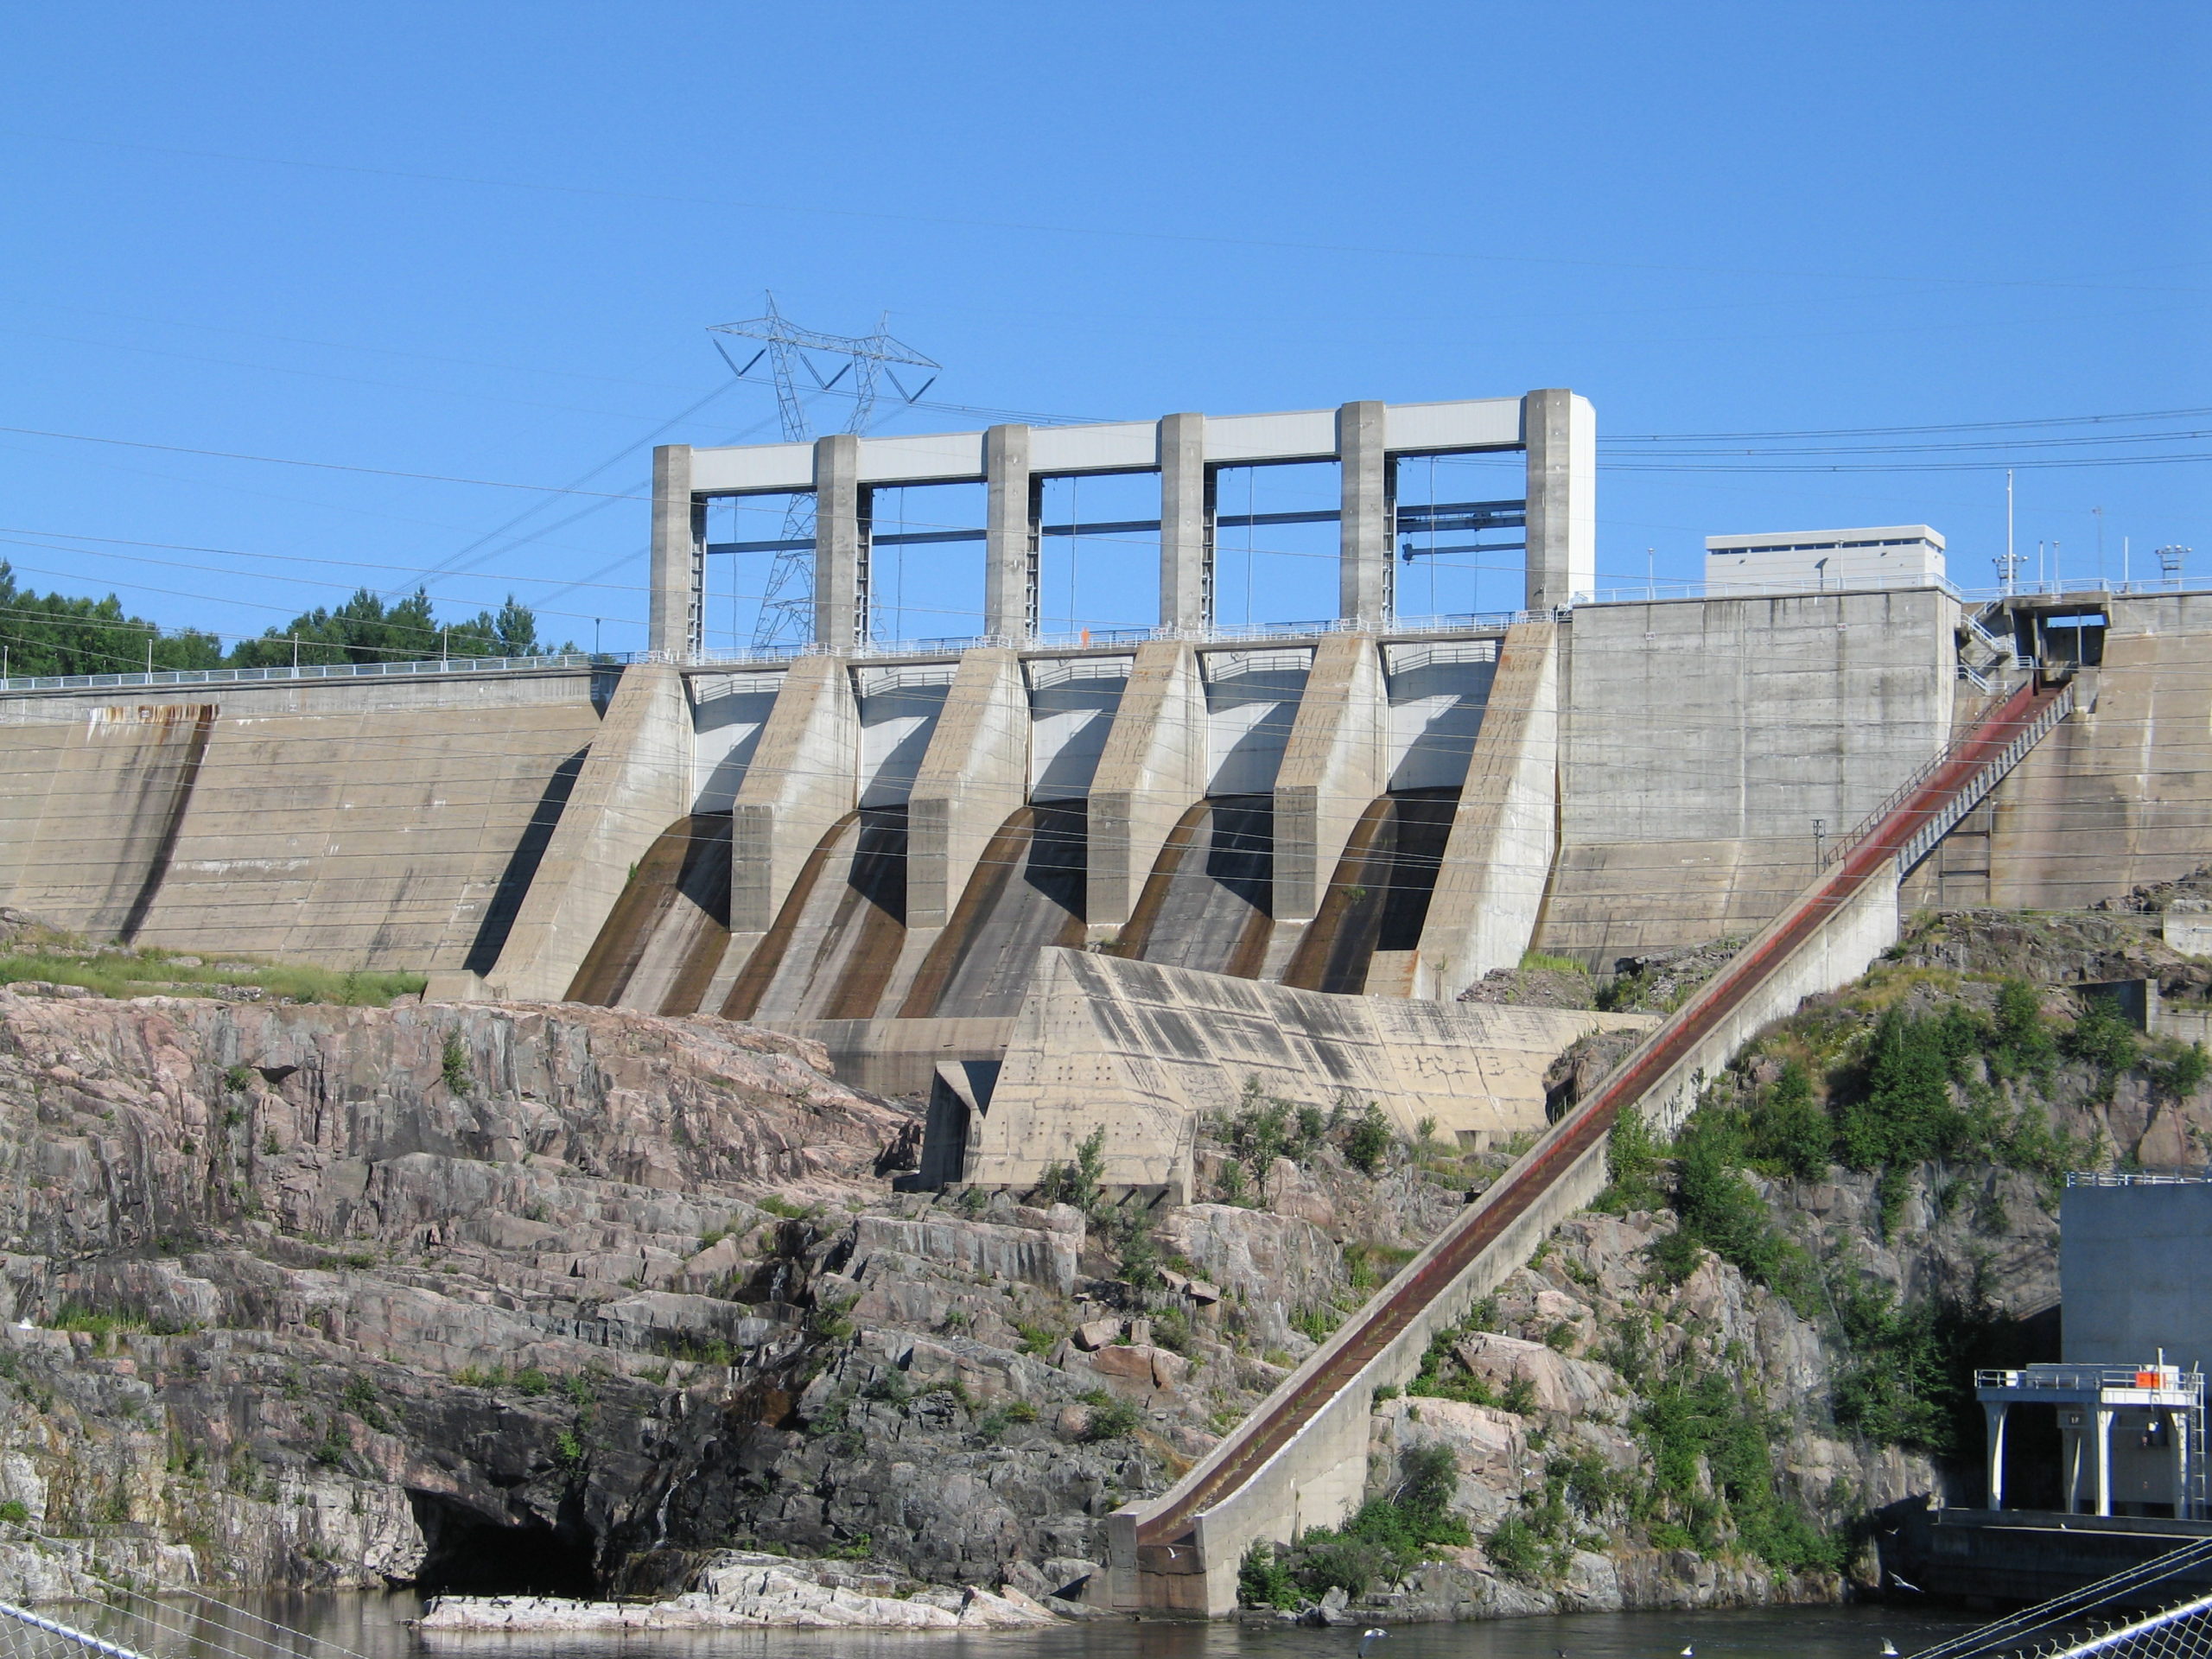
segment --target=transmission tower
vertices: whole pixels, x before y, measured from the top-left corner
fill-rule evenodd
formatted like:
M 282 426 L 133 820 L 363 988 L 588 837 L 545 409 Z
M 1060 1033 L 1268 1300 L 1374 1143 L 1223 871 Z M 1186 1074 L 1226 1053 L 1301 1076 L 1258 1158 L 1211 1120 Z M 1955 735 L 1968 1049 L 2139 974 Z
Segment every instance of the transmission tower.
M 765 357 L 776 395 L 783 438 L 802 442 L 814 436 L 802 398 L 800 378 L 803 373 L 818 391 L 834 391 L 850 376 L 851 413 L 840 429 L 857 435 L 868 430 L 883 381 L 887 381 L 905 404 L 914 404 L 932 385 L 941 365 L 888 335 L 882 324 L 868 337 L 838 336 L 801 327 L 782 315 L 771 292 L 766 296 L 766 315 L 744 321 L 710 327 L 709 333 L 761 343 L 743 365 L 719 337 L 714 342 L 739 379 L 748 379 Z M 766 583 L 753 641 L 757 648 L 787 639 L 803 644 L 812 632 L 812 554 L 815 509 L 811 495 L 798 495 L 787 509 L 782 540 L 810 543 L 778 552 Z M 910 392 L 895 373 L 894 365 L 931 371 L 930 377 Z

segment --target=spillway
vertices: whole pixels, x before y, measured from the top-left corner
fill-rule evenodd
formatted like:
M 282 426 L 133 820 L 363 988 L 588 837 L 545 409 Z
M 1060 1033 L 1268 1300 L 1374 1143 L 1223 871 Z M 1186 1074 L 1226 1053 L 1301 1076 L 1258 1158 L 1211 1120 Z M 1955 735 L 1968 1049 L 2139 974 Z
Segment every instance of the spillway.
M 1341 994 L 1410 995 L 1413 966 L 1460 792 L 1456 787 L 1396 791 L 1373 801 L 1360 818 L 1320 906 L 1284 974 L 1285 985 Z
M 607 1006 L 628 1006 L 665 1014 L 696 1011 L 728 941 L 731 816 L 709 812 L 681 817 L 661 832 L 633 871 L 567 991 L 567 1000 Z
M 874 1014 L 903 944 L 906 932 L 908 815 L 905 805 L 861 808 L 837 820 L 810 855 L 772 926 L 755 948 L 720 1011 L 728 1019 L 771 1020 L 863 1018 Z
M 906 1018 L 1011 1017 L 1017 1010 L 1035 971 L 1036 953 L 1043 946 L 1078 946 L 1084 942 L 1088 820 L 1083 803 L 1030 804 L 1017 810 L 994 836 L 950 921 L 926 957 L 899 1014 Z
M 1187 810 L 1169 836 L 1130 920 L 1108 953 L 1125 957 L 1247 978 L 1259 976 L 1273 931 L 1274 812 L 1271 795 L 1255 794 L 1209 798 Z

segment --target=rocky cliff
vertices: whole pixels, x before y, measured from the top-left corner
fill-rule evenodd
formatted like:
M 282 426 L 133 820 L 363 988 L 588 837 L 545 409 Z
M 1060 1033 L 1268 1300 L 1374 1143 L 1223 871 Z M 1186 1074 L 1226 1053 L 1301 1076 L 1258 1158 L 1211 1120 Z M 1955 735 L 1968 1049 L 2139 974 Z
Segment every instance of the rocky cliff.
M 19 983 L 0 993 L 0 1519 L 61 1541 L 41 1554 L 0 1546 L 0 1593 L 58 1594 L 80 1561 L 147 1579 L 563 1594 L 677 1590 L 730 1560 L 850 1560 L 897 1595 L 924 1585 L 1009 1587 L 1070 1612 L 1096 1585 L 1107 1513 L 1185 1469 L 1514 1155 L 1396 1141 L 1355 1102 L 1332 1116 L 1249 1097 L 1207 1131 L 1198 1161 L 1207 1202 L 1154 1212 L 1103 1202 L 1079 1147 L 1036 1193 L 898 1193 L 890 1178 L 914 1160 L 916 1117 L 836 1083 L 817 1046 L 734 1024 L 560 1005 L 365 1006 L 93 996 L 80 987 Z M 1438 1345 L 1406 1395 L 1376 1402 L 1370 1512 L 1252 1572 L 1255 1598 L 1294 1606 L 1329 1598 L 1360 1618 L 1834 1596 L 1866 1567 L 1865 1518 L 1885 1502 L 1976 1479 L 1957 1413 L 1961 1368 L 2020 1350 L 2055 1292 L 2054 1180 L 2072 1160 L 2200 1161 L 2212 1097 L 2187 1051 L 2131 1035 L 2058 982 L 2143 969 L 2185 997 L 2204 976 L 2121 914 L 2030 930 L 2016 918 L 1936 918 L 1862 984 L 1812 1003 L 1740 1055 L 1677 1142 L 1619 1141 L 1612 1189 Z M 1605 1060 L 1582 1054 L 1558 1069 L 1562 1100 Z

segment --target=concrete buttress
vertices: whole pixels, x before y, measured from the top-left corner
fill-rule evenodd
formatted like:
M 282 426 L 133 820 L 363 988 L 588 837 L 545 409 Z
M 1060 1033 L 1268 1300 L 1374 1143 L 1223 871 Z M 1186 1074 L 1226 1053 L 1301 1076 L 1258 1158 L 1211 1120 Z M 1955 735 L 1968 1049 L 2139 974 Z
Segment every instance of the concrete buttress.
M 1276 779 L 1274 791 L 1274 914 L 1278 922 L 1311 920 L 1318 912 L 1324 890 L 1363 813 L 1386 786 L 1389 759 L 1389 700 L 1380 652 L 1371 634 L 1345 632 L 1324 635 L 1318 644 Z
M 1021 664 L 1013 649 L 983 647 L 963 652 L 910 795 L 906 919 L 910 928 L 939 928 L 947 923 L 991 837 L 1027 798 L 1030 709 Z
M 625 671 L 494 968 L 485 976 L 493 995 L 518 1000 L 562 999 L 622 892 L 631 868 L 648 853 L 658 834 L 688 810 L 690 795 L 692 721 L 683 677 L 664 664 L 638 664 Z
M 1205 692 L 1196 652 L 1180 640 L 1151 640 L 1141 644 L 1092 781 L 1089 798 L 1086 919 L 1094 926 L 1118 926 L 1128 921 L 1162 848 L 1184 811 L 1205 793 L 1207 772 Z
M 808 856 L 832 825 L 858 804 L 858 711 L 849 670 L 844 660 L 830 655 L 798 658 L 788 671 L 733 804 L 730 927 L 733 937 L 770 928 Z
M 1534 938 L 1558 842 L 1559 626 L 1548 621 L 1516 624 L 1505 638 L 1418 946 L 1414 995 L 1448 1002 L 1492 968 L 1517 966 Z

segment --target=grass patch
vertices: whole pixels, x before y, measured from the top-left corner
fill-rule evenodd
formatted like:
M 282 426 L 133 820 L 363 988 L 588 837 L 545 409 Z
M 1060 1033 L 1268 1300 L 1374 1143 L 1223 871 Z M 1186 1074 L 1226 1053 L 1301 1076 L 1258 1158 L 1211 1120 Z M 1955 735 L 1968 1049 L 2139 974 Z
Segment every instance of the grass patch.
M 224 956 L 219 968 L 206 959 L 189 963 L 174 951 L 88 946 L 72 935 L 40 928 L 18 939 L 16 948 L 0 957 L 0 983 L 36 980 L 80 987 L 107 998 L 125 999 L 150 995 L 211 995 L 217 985 L 259 987 L 270 1000 L 356 1006 L 387 1006 L 397 996 L 423 992 L 428 982 L 423 975 L 400 972 L 343 972 L 310 965 L 265 962 L 249 957 Z

